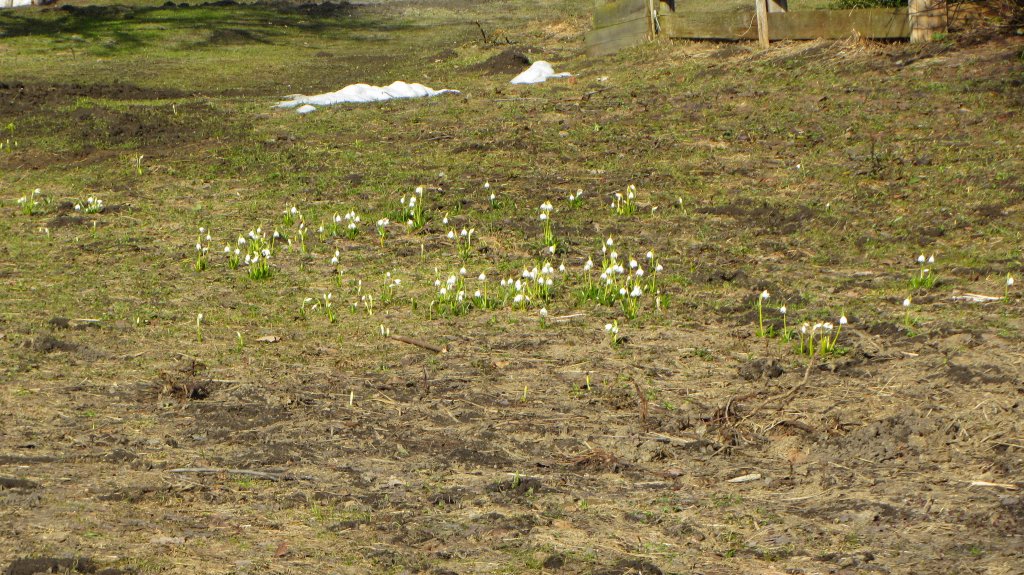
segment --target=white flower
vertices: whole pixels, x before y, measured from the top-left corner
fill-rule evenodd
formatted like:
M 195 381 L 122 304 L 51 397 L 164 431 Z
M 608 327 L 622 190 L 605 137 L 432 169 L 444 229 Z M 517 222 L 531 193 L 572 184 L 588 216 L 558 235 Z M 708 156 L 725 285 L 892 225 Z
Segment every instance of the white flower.
M 616 251 L 612 250 L 614 251 L 611 251 L 609 258 L 613 261 L 617 260 L 618 255 Z
M 463 228 L 460 233 L 460 236 L 463 237 L 467 237 L 470 233 L 470 231 L 465 228 Z
M 482 296 L 481 292 L 480 290 L 476 290 L 474 293 L 474 298 L 481 298 Z
M 244 245 L 247 243 L 244 237 L 240 235 L 238 238 L 237 243 L 239 245 Z
M 279 232 L 275 229 L 272 236 L 275 239 L 279 239 L 280 237 L 280 236 Z
M 610 323 L 606 323 L 604 327 L 604 330 L 608 332 L 612 332 L 611 331 L 613 327 L 614 326 Z
M 447 235 L 448 239 L 453 239 L 456 237 L 455 234 L 454 230 L 449 230 L 448 234 Z
M 912 298 L 908 297 L 904 299 L 903 303 L 903 307 L 909 307 L 911 304 L 911 299 Z
M 337 256 L 333 256 L 335 257 L 332 257 L 331 262 L 332 265 L 337 265 L 339 262 L 339 260 Z
M 1010 275 L 1008 274 L 1006 278 L 1006 286 L 1010 286 L 1014 285 L 1014 278 Z
M 434 283 L 435 287 L 439 287 L 441 285 L 441 281 L 438 279 L 436 279 Z
M 539 315 L 542 317 L 547 317 L 548 315 L 548 310 L 545 308 L 547 307 L 542 307 L 539 312 Z
M 539 216 L 540 221 L 544 221 L 548 220 L 548 215 L 546 212 L 542 212 Z
M 565 263 L 561 263 L 558 269 L 560 270 L 558 271 L 562 273 L 566 272 L 566 266 L 563 264 Z
M 848 321 L 847 317 L 843 314 L 839 319 L 838 321 L 839 325 L 847 325 Z
M 201 313 L 200 312 L 197 316 L 197 323 L 201 323 L 204 317 L 205 316 Z
M 423 186 L 419 186 L 415 189 L 415 193 L 419 195 L 420 196 L 422 196 L 424 192 L 424 190 Z
M 497 196 L 493 193 L 491 193 L 489 197 L 490 201 L 495 201 L 496 197 Z
M 927 263 L 932 264 L 935 262 L 935 258 L 934 255 L 930 255 L 927 261 Z
M 584 265 L 584 271 L 588 271 L 592 269 L 594 264 L 593 263 L 592 259 L 588 258 L 587 262 Z
M 296 206 L 292 206 L 290 210 L 290 211 L 292 215 L 296 215 L 298 212 L 298 211 Z
M 614 245 L 614 242 L 612 237 L 608 237 L 606 241 L 606 245 L 610 247 Z
M 922 264 L 925 263 L 926 259 L 924 255 L 925 254 L 918 255 L 917 262 Z
M 237 248 L 235 248 L 234 251 L 234 255 L 238 256 L 239 254 L 240 256 L 240 250 Z
M 461 267 L 459 271 L 459 273 L 461 276 L 465 276 L 467 273 L 467 271 L 465 267 Z
M 195 246 L 196 250 L 198 251 L 202 251 L 202 246 L 200 243 L 196 243 Z
M 638 266 L 638 262 L 634 259 L 631 258 L 629 261 L 629 267 L 632 269 L 636 269 Z
M 654 259 L 654 255 L 653 251 L 648 251 L 646 254 L 646 258 L 649 260 L 653 260 Z
M 439 293 L 442 297 L 443 296 L 447 295 L 447 289 L 446 287 L 442 287 L 439 289 Z
M 548 250 L 553 256 L 556 252 L 556 246 L 554 245 L 552 245 L 548 247 Z
M 643 293 L 640 287 L 635 285 L 630 294 L 630 297 L 637 298 L 641 297 L 642 293 Z
M 224 253 L 230 253 L 231 251 L 231 247 L 229 246 L 224 246 Z
M 788 306 L 784 305 L 779 308 L 779 312 L 783 315 L 786 315 L 787 311 L 787 307 Z
M 81 211 L 82 207 L 80 203 L 76 203 L 74 207 L 75 211 Z M 19 200 L 19 203 L 24 203 L 23 201 Z
M 641 278 L 639 277 L 643 277 L 645 272 L 644 271 L 642 267 L 638 267 L 638 268 L 635 273 L 636 277 Z
M 769 291 L 765 290 L 760 294 L 760 299 L 764 300 L 768 300 L 770 297 Z
M 269 249 L 263 249 L 261 252 L 264 258 L 269 258 L 271 255 L 271 251 L 270 253 Z
M 662 265 L 660 263 L 656 265 L 655 270 L 656 272 L 660 272 L 664 269 Z
M 485 181 L 483 187 L 485 190 L 490 189 L 491 185 L 490 187 L 489 181 Z
M 513 299 L 514 303 L 518 303 L 517 304 L 522 302 L 524 298 L 523 294 L 519 293 L 521 294 L 516 294 Z
M 619 294 L 624 297 L 628 294 L 627 290 L 624 287 L 619 289 Z

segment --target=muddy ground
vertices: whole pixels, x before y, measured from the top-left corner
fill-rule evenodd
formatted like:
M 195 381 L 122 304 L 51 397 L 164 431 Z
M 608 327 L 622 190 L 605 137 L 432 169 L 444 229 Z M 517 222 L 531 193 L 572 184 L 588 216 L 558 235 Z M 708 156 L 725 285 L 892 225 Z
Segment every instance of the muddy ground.
M 192 87 L 156 76 L 89 82 L 44 69 L 0 76 L 0 126 L 11 120 L 19 147 L 0 153 L 4 199 L 0 273 L 0 554 L 5 573 L 570 573 L 574 574 L 741 573 L 1024 573 L 1024 358 L 1021 292 L 1004 286 L 1007 273 L 1020 277 L 1024 194 L 1020 140 L 1024 42 L 1001 35 L 923 47 L 847 42 L 788 43 L 764 54 L 749 45 L 665 43 L 594 62 L 579 55 L 585 22 L 547 18 L 494 23 L 487 43 L 472 26 L 417 53 L 436 87 L 470 85 L 464 98 L 319 111 L 303 121 L 268 106 L 285 91 L 269 81 Z M 431 211 L 423 231 L 396 230 L 382 248 L 372 228 L 356 239 L 310 240 L 310 253 L 284 252 L 271 279 L 256 283 L 217 259 L 202 273 L 193 270 L 195 227 L 216 229 L 215 247 L 258 224 L 290 231 L 279 215 L 292 202 L 322 218 L 355 204 L 374 222 L 417 184 L 427 185 Z M 545 256 L 535 205 L 557 199 L 558 261 L 569 267 L 547 315 L 507 307 L 439 317 L 432 311 L 433 279 L 463 265 L 497 279 Z M 646 304 L 639 318 L 578 298 L 583 263 L 609 234 L 638 259 L 649 248 L 665 263 L 663 310 Z M 848 318 L 837 353 L 810 359 L 780 337 L 760 338 L 756 300 L 770 291 L 765 325 L 783 331 L 778 305 L 787 304 L 792 322 Z M 404 278 L 409 290 L 368 316 L 352 283 L 336 283 L 328 259 L 337 249 L 349 275 L 376 284 L 386 270 Z M 309 94 L 323 81 L 317 57 L 341 68 L 406 66 L 382 49 L 343 56 L 313 45 L 313 59 L 295 72 Z M 578 78 L 528 92 L 499 81 L 544 54 Z M 217 50 L 285 41 L 245 22 L 227 24 L 205 50 Z M 440 218 L 447 213 L 457 226 L 479 226 L 481 242 L 467 261 L 454 257 Z M 258 9 L 294 17 L 348 18 L 363 7 L 313 8 L 272 3 Z M 641 210 L 629 219 L 610 214 L 606 202 L 632 182 L 640 188 Z M 300 302 L 330 289 L 338 299 L 338 323 L 306 313 Z M 918 252 L 938 254 L 936 285 L 911 288 Z M 106 7 L 67 7 L 70 17 L 141 18 L 146 12 Z M 371 8 L 397 20 L 406 10 L 467 9 L 461 4 L 418 2 Z M 26 216 L 14 200 L 38 186 L 50 202 Z M 93 193 L 108 202 L 102 213 L 81 213 L 73 205 Z M 380 325 L 445 351 L 378 337 Z M 588 193 L 582 209 L 571 209 L 562 197 L 580 187 Z M 601 326 L 620 321 L 623 339 L 615 346 Z M 30 43 L 0 51 L 17 66 Z M 502 195 L 495 209 L 481 192 L 485 180 Z M 359 34 L 412 34 L 375 25 Z M 123 55 L 104 53 L 113 76 Z

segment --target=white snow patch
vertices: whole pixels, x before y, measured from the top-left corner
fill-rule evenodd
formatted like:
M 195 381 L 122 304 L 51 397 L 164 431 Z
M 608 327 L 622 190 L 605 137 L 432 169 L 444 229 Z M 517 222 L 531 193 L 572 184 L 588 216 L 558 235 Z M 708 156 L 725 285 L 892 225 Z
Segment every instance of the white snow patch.
M 551 64 L 545 61 L 535 61 L 529 68 L 512 79 L 510 83 L 515 84 L 527 84 L 540 83 L 552 78 L 559 78 L 570 77 L 571 73 L 555 73 Z
M 448 93 L 458 94 L 460 91 L 447 89 L 435 90 L 418 83 L 410 84 L 399 80 L 385 87 L 379 87 L 361 83 L 347 86 L 337 91 L 312 96 L 298 95 L 287 96 L 288 99 L 277 104 L 277 108 L 294 108 L 298 107 L 297 112 L 303 114 L 309 113 L 315 110 L 315 106 L 325 106 L 343 103 L 356 103 L 379 102 L 393 99 L 431 97 Z
M 13 2 L 10 0 L 0 0 L 0 8 L 8 8 L 15 7 L 32 6 L 32 0 L 13 0 Z

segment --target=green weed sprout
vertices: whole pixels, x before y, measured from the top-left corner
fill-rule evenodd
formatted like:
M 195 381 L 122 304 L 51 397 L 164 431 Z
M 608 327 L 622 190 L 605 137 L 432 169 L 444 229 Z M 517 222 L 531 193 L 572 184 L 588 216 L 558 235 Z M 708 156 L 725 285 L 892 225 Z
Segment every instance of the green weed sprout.
M 919 272 L 911 278 L 910 285 L 912 289 L 919 289 L 923 288 L 928 289 L 932 288 L 935 284 L 937 280 L 937 276 L 933 270 L 928 267 L 935 263 L 935 258 L 933 254 L 926 259 L 923 253 L 917 257 L 917 261 L 920 267 Z
M 621 341 L 619 333 L 619 327 L 616 319 L 610 323 L 606 323 L 604 327 L 605 332 L 609 335 L 611 345 L 615 346 L 619 345 Z
M 25 215 L 32 216 L 43 212 L 46 201 L 42 198 L 40 189 L 36 188 L 32 193 L 21 197 L 17 201 L 21 211 Z
M 420 230 L 425 224 L 425 217 L 423 207 L 423 200 L 424 188 L 419 185 L 409 197 L 403 196 L 400 202 L 402 206 L 402 216 L 410 230 Z
M 544 245 L 550 247 L 556 246 L 557 244 L 552 228 L 550 214 L 553 209 L 552 204 L 548 201 L 541 204 L 539 218 L 543 225 L 544 237 Z
M 240 331 L 236 331 L 237 343 L 237 351 L 241 352 L 244 348 L 244 340 L 243 336 Z
M 204 317 L 203 313 L 198 313 L 196 319 L 196 323 L 197 337 L 198 343 L 202 343 L 203 339 L 202 324 Z
M 385 247 L 384 246 L 385 239 L 387 235 L 387 227 L 390 223 L 390 220 L 387 218 L 381 218 L 376 222 L 376 226 L 377 232 L 379 236 L 381 248 Z
M 143 176 L 143 170 L 142 163 L 145 155 L 140 155 L 135 158 L 135 166 L 136 172 L 138 176 Z
M 583 202 L 583 189 L 579 189 L 574 193 L 568 193 L 568 202 L 570 207 L 575 209 L 581 207 Z
M 18 143 L 15 137 L 15 124 L 13 122 L 6 124 L 5 130 L 9 133 L 4 141 L 0 141 L 0 151 L 7 150 L 8 153 L 12 153 L 14 149 L 18 147 Z
M 637 210 L 637 206 L 635 202 L 636 194 L 636 185 L 630 184 L 627 189 L 625 194 L 616 192 L 615 198 L 611 204 L 613 211 L 620 216 L 629 216 L 634 214 Z
M 1014 284 L 1014 279 L 1012 275 L 1008 273 L 1006 277 L 1004 292 L 1004 300 L 1008 302 L 1009 300 L 1009 293 L 1010 289 Z
M 770 296 L 769 292 L 767 290 L 763 290 L 759 296 L 757 302 L 759 321 L 759 329 L 757 335 L 760 337 L 769 337 L 769 333 L 765 330 L 763 318 L 763 304 L 769 300 Z
M 307 229 L 304 222 L 300 222 L 298 232 L 300 240 L 300 245 L 301 253 L 303 254 L 307 253 L 306 243 L 306 239 Z

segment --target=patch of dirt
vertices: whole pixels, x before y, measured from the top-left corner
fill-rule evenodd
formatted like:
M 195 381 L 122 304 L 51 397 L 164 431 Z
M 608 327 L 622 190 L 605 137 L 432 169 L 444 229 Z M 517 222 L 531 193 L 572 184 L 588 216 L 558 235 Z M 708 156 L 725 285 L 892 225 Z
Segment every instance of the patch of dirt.
M 79 98 L 95 98 L 117 100 L 154 100 L 182 98 L 189 95 L 185 92 L 169 89 L 146 88 L 126 83 L 104 84 L 47 84 L 0 81 L 0 115 L 13 114 L 19 112 L 54 108 L 74 101 Z M 82 115 L 89 115 L 86 110 Z
M 480 63 L 469 67 L 469 71 L 481 72 L 485 74 L 518 74 L 530 66 L 531 60 L 518 48 L 509 48 Z

